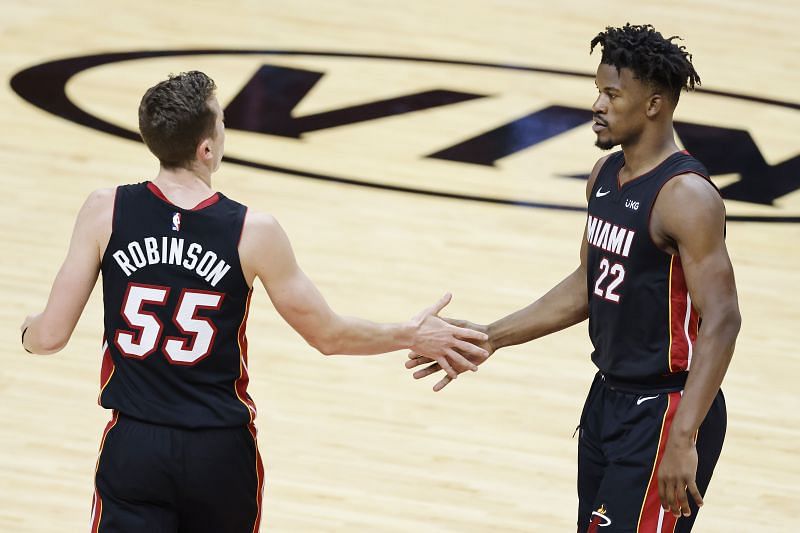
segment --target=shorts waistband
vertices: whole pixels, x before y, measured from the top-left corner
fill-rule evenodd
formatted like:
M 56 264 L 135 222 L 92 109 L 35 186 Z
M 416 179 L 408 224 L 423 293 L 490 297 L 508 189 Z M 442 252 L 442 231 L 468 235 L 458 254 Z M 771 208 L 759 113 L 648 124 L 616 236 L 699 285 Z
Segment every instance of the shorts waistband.
M 628 379 L 616 377 L 598 372 L 599 377 L 604 384 L 611 389 L 623 392 L 638 394 L 657 394 L 681 391 L 685 388 L 686 381 L 688 377 L 688 372 L 679 372 L 661 376 L 656 376 L 651 378 L 637 379 Z
M 221 426 L 181 426 L 152 421 L 129 415 L 125 413 L 118 411 L 118 419 L 136 424 L 140 424 L 148 426 L 188 432 L 205 431 L 230 430 L 235 430 L 248 429 L 251 427 L 255 427 L 253 423 L 243 425 Z

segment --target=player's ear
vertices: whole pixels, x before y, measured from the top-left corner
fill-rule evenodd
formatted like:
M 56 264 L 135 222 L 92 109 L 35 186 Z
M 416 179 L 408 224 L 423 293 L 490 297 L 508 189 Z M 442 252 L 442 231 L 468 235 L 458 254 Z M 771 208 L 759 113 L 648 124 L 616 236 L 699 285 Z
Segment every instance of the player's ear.
M 212 147 L 210 138 L 204 138 L 197 146 L 195 156 L 197 161 L 202 162 L 206 162 L 213 161 L 214 155 Z
M 651 94 L 646 103 L 646 114 L 648 118 L 655 118 L 661 111 L 665 104 L 665 102 L 662 96 L 659 92 Z

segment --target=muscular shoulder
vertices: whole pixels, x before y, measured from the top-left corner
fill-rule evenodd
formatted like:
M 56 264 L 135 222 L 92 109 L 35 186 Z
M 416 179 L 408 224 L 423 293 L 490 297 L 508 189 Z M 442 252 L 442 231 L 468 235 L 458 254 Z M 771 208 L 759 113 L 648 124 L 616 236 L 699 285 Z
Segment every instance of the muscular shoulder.
M 242 239 L 244 243 L 245 238 L 251 241 L 262 242 L 268 239 L 277 232 L 281 230 L 280 225 L 275 217 L 271 214 L 248 209 L 244 224 Z
M 717 189 L 704 177 L 692 173 L 688 173 L 674 177 L 666 183 L 657 198 L 653 209 L 652 230 L 654 239 L 674 243 L 682 241 L 700 233 L 707 236 L 724 236 L 725 210 L 724 203 Z
M 283 229 L 275 217 L 270 214 L 256 211 L 249 209 L 246 216 L 239 246 L 239 253 L 242 266 L 247 280 L 251 285 L 254 275 L 263 276 L 272 269 L 281 264 L 288 258 L 292 258 L 291 246 Z
M 90 193 L 84 203 L 84 207 L 92 211 L 97 211 L 112 210 L 113 208 L 115 198 L 116 190 L 115 188 L 102 188 L 94 190 Z
M 111 234 L 115 194 L 115 188 L 96 189 L 88 195 L 77 215 L 73 234 L 72 243 L 77 246 L 91 246 L 97 249 L 99 258 L 103 255 Z
M 97 230 L 98 235 L 110 233 L 113 213 L 116 188 L 103 188 L 92 191 L 86 199 L 78 215 L 78 223 L 85 225 Z
M 657 199 L 656 207 L 677 209 L 682 216 L 677 218 L 689 218 L 710 216 L 714 218 L 724 217 L 724 204 L 718 191 L 708 179 L 693 173 L 686 173 L 673 178 L 665 184 Z

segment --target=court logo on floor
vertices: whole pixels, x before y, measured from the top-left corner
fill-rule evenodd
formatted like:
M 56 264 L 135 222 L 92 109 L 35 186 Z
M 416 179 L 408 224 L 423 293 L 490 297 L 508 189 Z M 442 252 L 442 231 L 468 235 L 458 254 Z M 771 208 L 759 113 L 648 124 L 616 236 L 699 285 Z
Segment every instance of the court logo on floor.
M 434 58 L 301 50 L 164 50 L 108 53 L 56 60 L 24 69 L 11 78 L 12 88 L 28 102 L 64 119 L 112 135 L 138 141 L 136 110 L 143 91 L 172 72 L 201 69 L 216 79 L 229 137 L 225 162 L 305 178 L 455 199 L 584 212 L 584 182 L 594 162 L 603 154 L 594 147 L 590 107 L 596 96 L 593 80 L 597 57 L 588 57 L 586 73 L 555 68 Z M 682 97 L 675 119 L 675 134 L 681 145 L 705 164 L 725 199 L 729 220 L 757 222 L 800 222 L 800 133 L 788 127 L 776 136 L 772 125 L 799 123 L 800 103 L 706 89 Z

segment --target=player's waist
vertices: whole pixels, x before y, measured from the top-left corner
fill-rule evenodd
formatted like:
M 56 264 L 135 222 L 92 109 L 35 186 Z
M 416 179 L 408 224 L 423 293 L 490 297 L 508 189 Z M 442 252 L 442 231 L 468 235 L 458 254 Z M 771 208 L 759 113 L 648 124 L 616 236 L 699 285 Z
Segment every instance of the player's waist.
M 663 375 L 635 378 L 615 376 L 598 371 L 604 385 L 616 391 L 640 394 L 657 394 L 680 391 L 684 389 L 688 375 L 688 371 L 682 371 Z
M 139 416 L 126 413 L 121 410 L 112 409 L 117 412 L 120 420 L 124 420 L 133 423 L 150 426 L 156 426 L 185 431 L 212 430 L 221 430 L 254 427 L 253 422 L 226 421 L 208 420 L 198 419 L 194 420 L 190 419 L 172 420 Z

